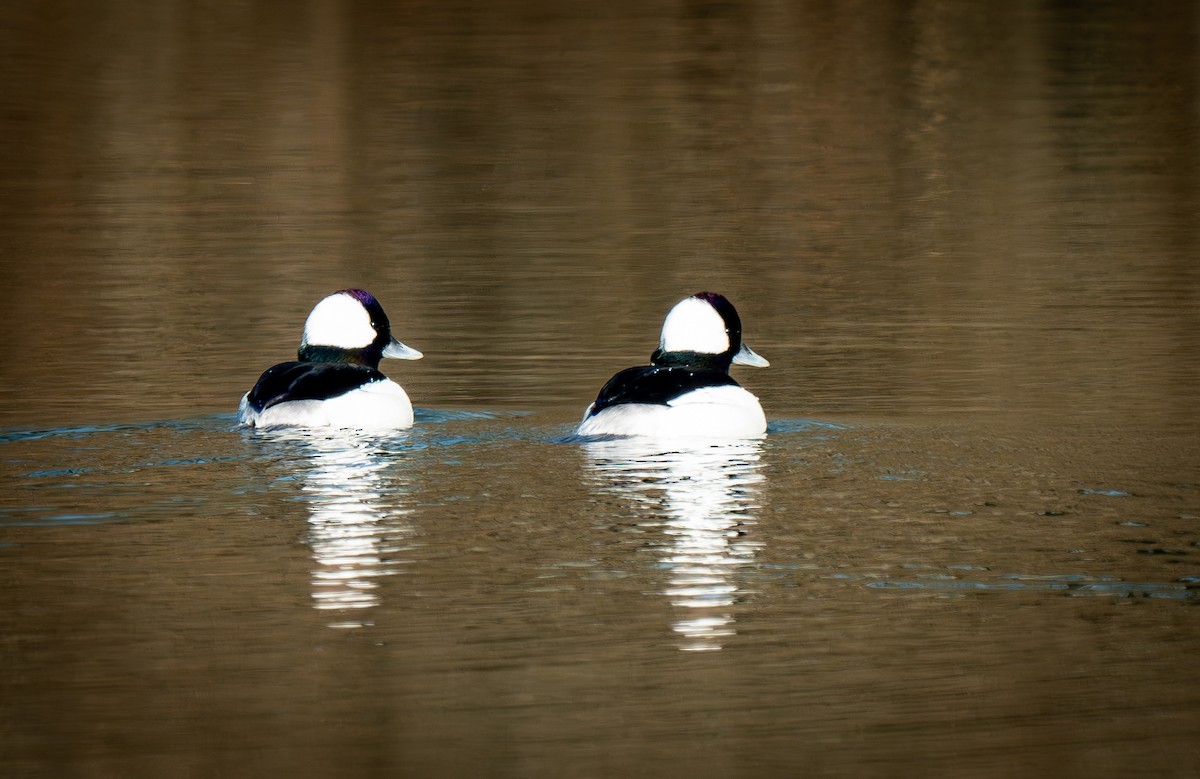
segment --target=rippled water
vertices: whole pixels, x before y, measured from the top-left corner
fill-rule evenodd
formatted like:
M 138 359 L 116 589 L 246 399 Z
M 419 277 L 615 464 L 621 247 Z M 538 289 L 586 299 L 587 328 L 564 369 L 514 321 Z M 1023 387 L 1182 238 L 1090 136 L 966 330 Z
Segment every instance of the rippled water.
M 14 433 L 1 445 L 6 474 L 0 518 L 5 544 L 5 734 L 16 774 L 114 766 L 136 774 L 241 772 L 256 764 L 310 773 L 382 770 L 399 773 L 610 774 L 653 764 L 674 775 L 790 773 L 803 760 L 823 774 L 1040 772 L 1069 754 L 1076 771 L 1127 771 L 1181 772 L 1193 751 L 1199 485 L 1174 481 L 1143 447 L 1102 456 L 1093 434 L 1061 428 L 1048 435 L 957 427 L 777 420 L 765 441 L 680 450 L 627 441 L 580 442 L 538 414 L 422 411 L 412 433 L 376 439 L 326 435 L 266 435 L 237 431 L 229 414 L 180 422 Z M 1154 442 L 1195 454 L 1191 436 Z
M 12 2 L 0 9 L 0 295 L 8 326 L 0 363 L 0 772 L 5 776 L 343 775 L 462 776 L 1191 776 L 1200 771 L 1200 610 L 1200 275 L 1198 14 L 1191 3 L 898 3 L 488 4 L 463 2 L 275 5 Z M 579 415 L 608 375 L 648 357 L 670 304 L 702 288 L 728 294 L 770 369 L 734 373 L 761 398 L 771 426 L 764 441 L 689 447 L 573 437 Z M 371 289 L 422 362 L 384 364 L 418 406 L 413 430 L 388 436 L 240 431 L 233 409 L 261 369 L 293 354 L 305 314 L 322 295 L 350 285 Z

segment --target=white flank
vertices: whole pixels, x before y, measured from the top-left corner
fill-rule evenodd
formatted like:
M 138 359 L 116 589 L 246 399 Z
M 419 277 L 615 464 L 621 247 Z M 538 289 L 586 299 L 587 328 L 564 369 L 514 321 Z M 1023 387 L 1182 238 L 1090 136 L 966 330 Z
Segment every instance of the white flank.
M 628 403 L 610 407 L 593 416 L 585 417 L 576 434 L 587 436 L 598 435 L 639 436 L 660 438 L 719 439 L 757 438 L 766 433 L 765 415 L 756 397 L 741 387 L 721 386 L 699 389 L 685 394 L 665 405 Z
M 348 295 L 338 293 L 325 298 L 314 307 L 305 324 L 303 339 L 304 344 L 318 346 L 329 346 L 347 349 L 363 348 L 371 344 L 378 335 L 370 323 L 370 316 L 362 304 Z
M 325 400 L 289 401 L 272 406 L 260 414 L 250 408 L 246 396 L 242 400 L 239 409 L 239 423 L 262 428 L 287 427 L 322 427 L 371 430 L 401 429 L 411 427 L 414 420 L 413 407 L 404 389 L 389 379 L 369 383 L 337 397 Z
M 659 347 L 666 352 L 688 351 L 706 354 L 720 354 L 730 348 L 729 338 L 725 330 L 725 323 L 719 313 L 706 301 L 696 298 L 687 298 L 677 304 L 668 314 L 664 321 Z

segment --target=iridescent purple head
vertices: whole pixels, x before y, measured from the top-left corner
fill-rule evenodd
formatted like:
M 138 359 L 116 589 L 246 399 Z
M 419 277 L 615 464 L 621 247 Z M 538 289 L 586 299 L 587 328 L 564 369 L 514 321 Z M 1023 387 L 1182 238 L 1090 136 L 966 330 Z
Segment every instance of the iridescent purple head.
M 692 365 L 719 368 L 727 371 L 732 363 L 763 367 L 770 364 L 743 343 L 741 320 L 735 308 L 723 295 L 710 292 L 700 292 L 681 301 L 672 308 L 664 321 L 659 347 L 652 357 L 654 365 Z
M 376 368 L 382 356 L 405 359 L 419 359 L 423 354 L 406 346 L 392 337 L 389 319 L 376 298 L 364 289 L 346 289 L 337 292 L 325 298 L 314 307 L 306 322 L 299 352 L 301 361 L 355 362 Z

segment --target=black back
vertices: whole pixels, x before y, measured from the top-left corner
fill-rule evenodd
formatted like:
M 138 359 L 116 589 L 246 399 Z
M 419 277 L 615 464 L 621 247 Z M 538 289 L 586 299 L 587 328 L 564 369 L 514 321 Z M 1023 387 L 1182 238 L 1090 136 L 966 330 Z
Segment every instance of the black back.
M 274 366 L 265 371 L 249 394 L 248 403 L 259 413 L 272 406 L 286 401 L 309 400 L 323 400 L 339 396 L 373 381 L 382 380 L 388 378 L 377 369 L 358 364 L 319 362 L 285 362 Z
M 614 376 L 603 386 L 590 412 L 592 416 L 608 407 L 628 403 L 664 405 L 690 391 L 708 387 L 740 385 L 724 370 L 700 367 L 644 366 L 625 369 Z

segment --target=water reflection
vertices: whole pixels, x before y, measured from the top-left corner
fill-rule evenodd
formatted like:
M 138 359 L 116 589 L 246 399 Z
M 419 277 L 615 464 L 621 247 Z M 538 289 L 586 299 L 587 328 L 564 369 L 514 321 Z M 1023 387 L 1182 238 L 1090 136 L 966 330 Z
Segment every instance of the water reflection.
M 410 560 L 407 553 L 414 549 L 413 530 L 406 517 L 413 512 L 408 503 L 411 490 L 405 469 L 396 467 L 396 452 L 389 452 L 380 440 L 334 434 L 305 438 L 306 450 L 309 456 L 308 470 L 300 475 L 302 492 L 310 513 L 308 540 L 315 564 L 312 573 L 312 596 L 314 608 L 333 612 L 336 618 L 329 626 L 338 628 L 361 627 L 370 624 L 364 611 L 381 604 L 377 578 L 398 573 Z
M 667 543 L 656 546 L 669 577 L 664 593 L 679 612 L 671 628 L 681 637 L 680 648 L 688 651 L 717 650 L 735 631 L 735 608 L 741 592 L 736 575 L 739 568 L 752 564 L 759 545 L 746 534 L 753 522 L 763 482 L 760 441 L 731 442 L 713 446 L 665 447 L 662 442 L 634 439 L 588 441 L 584 446 L 587 470 L 600 491 L 627 499 L 635 509 L 635 525 L 640 528 L 661 528 Z

